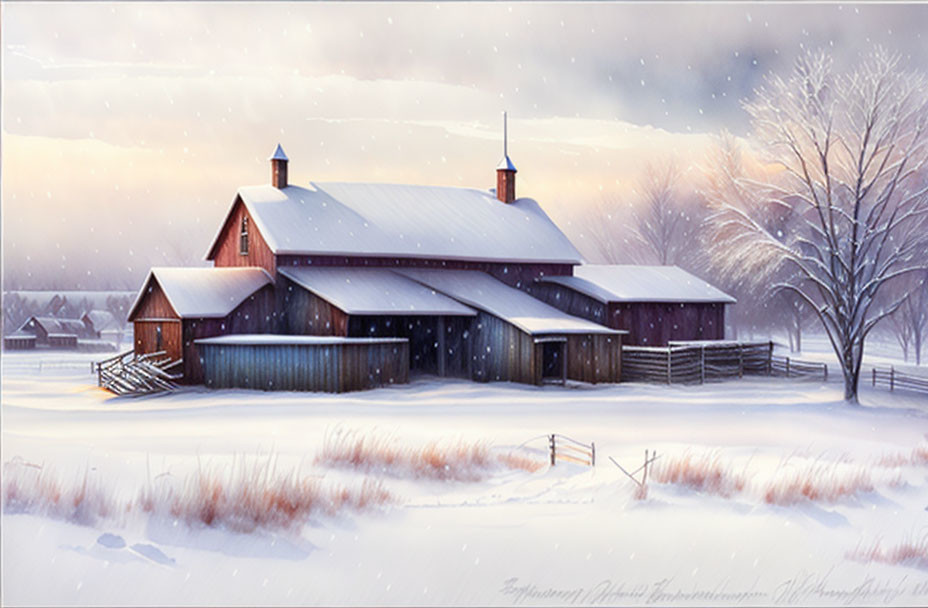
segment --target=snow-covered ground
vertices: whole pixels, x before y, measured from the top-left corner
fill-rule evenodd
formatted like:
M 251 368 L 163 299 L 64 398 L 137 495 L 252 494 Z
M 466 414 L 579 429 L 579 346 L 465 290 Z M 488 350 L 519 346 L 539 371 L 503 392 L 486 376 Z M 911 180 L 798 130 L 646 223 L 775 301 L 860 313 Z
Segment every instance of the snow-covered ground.
M 854 557 L 879 542 L 887 550 L 905 541 L 924 542 L 928 533 L 928 461 L 915 458 L 917 447 L 928 453 L 928 398 L 862 387 L 862 408 L 844 405 L 840 383 L 760 378 L 701 386 L 644 385 L 537 387 L 424 379 L 409 385 L 344 395 L 191 390 L 148 399 L 115 398 L 96 388 L 90 370 L 93 354 L 6 353 L 2 354 L 2 461 L 43 467 L 66 482 L 89 481 L 125 496 L 157 478 L 183 479 L 197 471 L 273 459 L 275 469 L 346 486 L 376 476 L 398 502 L 369 510 L 316 515 L 298 531 L 261 530 L 246 533 L 128 512 L 86 524 L 7 510 L 2 514 L 2 602 L 6 604 L 144 605 L 359 605 L 604 605 L 765 605 L 928 605 L 928 559 L 883 563 Z M 532 472 L 500 468 L 481 481 L 445 481 L 332 467 L 315 462 L 327 439 L 337 432 L 355 432 L 412 447 L 439 441 L 487 442 L 495 453 L 513 453 L 546 462 L 546 433 L 560 433 L 597 444 L 596 468 L 561 463 Z M 722 496 L 679 484 L 650 482 L 646 500 L 634 498 L 634 486 L 608 458 L 632 469 L 642 464 L 645 449 L 658 450 L 658 467 L 684 455 L 714 457 L 730 475 L 744 478 L 744 487 Z M 768 498 L 771 483 L 795 478 L 837 487 L 862 474 L 874 488 L 845 496 L 778 504 Z

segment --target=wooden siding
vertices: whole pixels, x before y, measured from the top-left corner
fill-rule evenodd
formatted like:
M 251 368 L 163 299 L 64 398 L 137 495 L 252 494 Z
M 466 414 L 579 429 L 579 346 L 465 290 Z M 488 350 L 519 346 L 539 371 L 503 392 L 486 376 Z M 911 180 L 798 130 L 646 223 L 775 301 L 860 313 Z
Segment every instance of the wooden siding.
M 630 331 L 624 343 L 631 345 L 648 346 L 665 346 L 671 341 L 706 340 L 724 340 L 724 324 L 725 304 L 721 303 L 610 303 L 608 313 L 610 320 L 609 326 Z
M 268 271 L 271 276 L 275 276 L 275 257 L 251 217 L 241 199 L 237 197 L 231 213 L 221 230 L 219 239 L 209 259 L 213 259 L 215 267 L 261 267 Z M 245 256 L 240 253 L 240 230 L 243 217 L 248 217 L 248 252 Z
M 278 316 L 275 306 L 275 295 L 273 286 L 267 285 L 247 298 L 228 315 L 222 318 L 189 318 L 183 320 L 183 382 L 189 384 L 203 383 L 202 356 L 195 339 L 232 334 L 251 334 L 276 333 L 278 326 Z
M 181 335 L 181 323 L 179 319 L 175 320 L 167 319 L 163 320 L 134 320 L 134 350 L 137 355 L 155 352 L 162 350 L 166 351 L 167 355 L 173 359 L 181 358 L 183 354 Z M 161 346 L 159 349 L 157 337 L 159 326 L 161 330 Z
M 621 381 L 621 368 L 622 336 L 598 334 L 580 335 L 571 334 L 567 336 L 567 375 L 568 379 L 592 383 L 617 383 Z
M 469 262 L 465 261 L 409 258 L 381 257 L 368 257 L 293 255 L 276 255 L 277 267 L 308 266 L 382 267 L 407 268 L 437 268 L 453 270 L 475 270 L 486 272 L 506 284 L 520 288 L 525 287 L 541 276 L 550 276 L 571 275 L 573 266 L 569 264 L 552 264 Z
M 525 289 L 533 296 L 566 313 L 630 333 L 622 340 L 627 345 L 664 346 L 670 341 L 703 340 L 724 340 L 724 303 L 687 303 L 611 302 L 607 305 L 581 293 L 564 286 L 544 283 L 536 283 Z
M 313 345 L 199 345 L 204 361 L 205 385 L 212 388 L 249 388 L 265 390 L 287 390 L 341 392 L 369 389 L 381 386 L 408 382 L 408 341 L 398 340 L 392 343 Z
M 470 362 L 472 379 L 478 381 L 509 381 L 530 384 L 541 384 L 542 376 L 542 344 L 536 345 L 532 337 L 505 321 L 485 313 L 479 313 L 472 323 L 471 340 L 471 357 Z
M 409 340 L 409 367 L 414 371 L 442 376 L 465 378 L 469 378 L 467 359 L 468 359 L 470 330 L 472 319 L 468 317 L 446 316 L 409 316 L 389 315 L 387 316 L 349 316 L 348 325 L 348 336 L 353 337 L 401 337 Z
M 277 277 L 279 287 L 277 292 L 278 310 L 280 314 L 280 332 L 291 335 L 348 336 L 348 315 L 333 305 L 283 276 Z
M 176 319 L 180 318 L 179 314 L 174 310 L 160 285 L 154 277 L 151 277 L 145 289 L 146 292 L 135 313 L 128 321 L 145 320 Z

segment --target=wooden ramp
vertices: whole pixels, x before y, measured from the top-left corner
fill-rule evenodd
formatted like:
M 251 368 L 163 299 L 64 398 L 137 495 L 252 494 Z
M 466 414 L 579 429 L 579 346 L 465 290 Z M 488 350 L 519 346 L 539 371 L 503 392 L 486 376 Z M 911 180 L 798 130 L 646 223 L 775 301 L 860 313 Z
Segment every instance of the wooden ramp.
M 99 386 L 118 395 L 142 395 L 174 390 L 178 386 L 174 383 L 181 378 L 182 374 L 172 374 L 169 370 L 174 369 L 181 363 L 182 359 L 172 360 L 162 351 L 137 356 L 132 350 L 94 364 Z

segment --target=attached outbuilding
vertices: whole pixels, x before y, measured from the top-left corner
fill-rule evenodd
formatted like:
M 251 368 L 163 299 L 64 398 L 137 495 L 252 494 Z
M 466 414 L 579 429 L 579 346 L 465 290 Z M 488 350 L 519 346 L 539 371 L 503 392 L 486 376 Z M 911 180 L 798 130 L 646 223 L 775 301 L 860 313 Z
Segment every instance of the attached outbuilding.
M 18 331 L 3 338 L 3 346 L 5 350 L 31 350 L 36 348 L 36 335 L 20 331 Z
M 735 303 L 735 299 L 703 280 L 675 266 L 591 265 L 581 265 L 574 268 L 574 276 L 553 276 L 540 278 L 527 288 L 531 295 L 565 312 L 615 329 L 627 331 L 625 344 L 641 346 L 663 346 L 673 341 L 721 340 L 725 338 L 725 305 Z
M 265 390 L 290 390 L 332 392 L 336 393 L 376 388 L 381 386 L 406 383 L 409 377 L 409 341 L 403 338 L 352 338 L 327 336 L 255 335 L 230 335 L 212 338 L 200 339 L 195 341 L 202 358 L 204 383 L 209 388 L 249 388 Z
M 468 350 L 468 376 L 477 381 L 511 381 L 538 385 L 548 382 L 563 382 L 568 379 L 593 383 L 604 382 L 619 382 L 621 378 L 621 348 L 624 331 L 610 329 L 584 319 L 567 314 L 493 278 L 485 273 L 474 271 L 449 271 L 425 269 L 406 269 L 397 272 L 479 311 L 465 335 Z
M 228 334 L 253 333 L 270 333 L 276 324 L 275 297 L 271 277 L 262 268 L 152 268 L 127 317 L 134 327 L 134 350 L 137 355 L 164 351 L 172 360 L 182 359 L 183 380 L 186 384 L 203 382 L 202 365 L 196 343 L 196 339 Z

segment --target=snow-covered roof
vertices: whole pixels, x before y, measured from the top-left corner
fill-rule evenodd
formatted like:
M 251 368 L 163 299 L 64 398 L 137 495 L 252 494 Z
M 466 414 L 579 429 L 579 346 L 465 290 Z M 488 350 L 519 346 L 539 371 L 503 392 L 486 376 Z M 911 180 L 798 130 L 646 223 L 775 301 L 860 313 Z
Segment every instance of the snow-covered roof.
M 278 144 L 275 151 L 271 157 L 267 160 L 280 160 L 287 161 L 289 160 L 282 147 L 278 142 Z
M 41 317 L 35 316 L 29 318 L 19 329 L 19 331 L 25 331 L 34 330 L 36 325 L 40 325 L 47 335 L 82 335 L 87 333 L 87 329 L 83 322 L 78 319 L 59 318 L 51 317 Z
M 119 325 L 115 317 L 111 312 L 104 310 L 90 310 L 84 314 L 83 318 L 87 318 L 92 325 L 95 331 L 105 331 L 111 329 L 117 329 Z
M 199 339 L 195 340 L 197 344 L 220 345 L 322 345 L 345 344 L 392 344 L 408 342 L 408 339 L 392 337 L 382 338 L 357 337 L 318 336 L 266 334 L 241 334 Z
M 497 166 L 497 170 L 509 170 L 514 172 L 518 171 L 508 155 L 504 155 L 504 156 L 501 160 Z
M 441 315 L 474 316 L 475 311 L 442 294 L 415 281 L 399 275 L 386 268 L 294 267 L 278 269 L 282 275 L 349 314 Z
M 153 278 L 158 282 L 175 312 L 183 318 L 207 318 L 224 317 L 234 310 L 241 302 L 264 286 L 272 282 L 270 275 L 264 269 L 255 267 L 193 268 L 173 268 L 157 267 L 152 268 L 127 316 L 131 321 Z
M 508 322 L 530 335 L 547 334 L 601 333 L 615 334 L 628 332 L 612 330 L 595 323 L 566 314 L 517 289 L 508 286 L 485 273 L 476 271 L 425 269 L 397 269 L 395 271 L 456 299 L 468 305 L 498 317 Z
M 466 188 L 356 183 L 314 183 L 307 188 L 290 185 L 280 190 L 269 185 L 239 188 L 238 193 L 272 252 L 276 254 L 299 254 L 433 258 L 478 261 L 554 263 L 577 264 L 581 259 L 580 254 L 534 200 L 522 197 L 510 204 L 501 203 L 491 192 Z M 216 236 L 206 258 L 214 259 L 222 230 Z
M 574 276 L 557 276 L 543 277 L 540 281 L 562 285 L 603 302 L 678 302 L 735 303 L 735 299 L 703 280 L 675 266 L 599 265 L 581 265 L 574 268 Z

